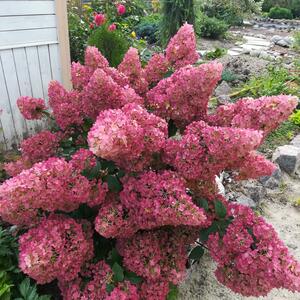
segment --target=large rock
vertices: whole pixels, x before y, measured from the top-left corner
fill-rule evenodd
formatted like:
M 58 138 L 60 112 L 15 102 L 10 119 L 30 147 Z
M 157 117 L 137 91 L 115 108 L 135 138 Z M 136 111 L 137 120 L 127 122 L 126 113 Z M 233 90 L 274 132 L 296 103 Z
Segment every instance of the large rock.
M 271 189 L 275 189 L 279 187 L 282 179 L 282 173 L 279 167 L 273 172 L 274 173 L 270 176 L 264 176 L 259 179 L 259 182 L 266 188 Z
M 226 81 L 222 81 L 222 83 L 217 87 L 215 91 L 215 95 L 218 97 L 220 96 L 229 95 L 231 91 L 231 88 Z
M 291 145 L 296 146 L 294 147 L 300 148 L 300 134 L 298 135 L 292 140 Z
M 282 47 L 286 47 L 286 48 L 290 47 L 290 43 L 288 42 L 284 39 L 280 40 L 275 44 L 281 46 Z
M 236 200 L 237 203 L 242 205 L 247 206 L 251 208 L 255 208 L 257 205 L 252 199 L 246 196 L 242 195 L 243 196 L 238 197 Z
M 287 145 L 279 147 L 278 147 L 274 153 L 273 156 L 272 160 L 278 164 L 282 170 L 291 175 L 295 175 L 299 171 L 300 167 L 300 148 L 297 147 L 292 145 Z
M 278 35 L 275 35 L 271 38 L 271 42 L 275 43 L 275 44 L 282 39 L 282 37 Z

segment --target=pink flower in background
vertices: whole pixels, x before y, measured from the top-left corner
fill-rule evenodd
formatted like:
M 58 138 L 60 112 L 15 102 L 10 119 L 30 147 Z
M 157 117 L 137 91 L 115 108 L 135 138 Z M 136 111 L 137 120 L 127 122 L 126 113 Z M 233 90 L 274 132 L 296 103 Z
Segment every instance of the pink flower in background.
M 112 23 L 114 24 L 111 24 L 108 28 L 109 31 L 115 31 L 117 28 L 116 24 Z
M 20 97 L 17 101 L 17 105 L 21 113 L 25 119 L 30 120 L 41 119 L 43 115 L 41 111 L 46 110 L 46 105 L 44 100 L 39 98 L 26 97 L 22 96 L 24 97 Z
M 103 25 L 106 21 L 106 17 L 105 15 L 100 13 L 101 14 L 95 14 L 94 19 L 96 25 L 99 26 Z
M 90 29 L 94 29 L 94 24 L 92 23 L 90 23 L 89 27 Z
M 126 7 L 124 5 L 120 4 L 119 4 L 115 7 L 117 7 L 117 11 L 119 15 L 122 15 L 126 13 Z

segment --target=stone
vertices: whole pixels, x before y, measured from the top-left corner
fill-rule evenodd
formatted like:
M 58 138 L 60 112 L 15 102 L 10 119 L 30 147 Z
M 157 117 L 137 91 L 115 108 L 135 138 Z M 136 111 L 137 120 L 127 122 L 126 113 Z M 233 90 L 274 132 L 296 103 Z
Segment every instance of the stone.
M 271 189 L 275 189 L 279 187 L 282 179 L 282 173 L 279 167 L 273 172 L 274 173 L 270 176 L 264 176 L 259 179 L 259 182 L 266 188 Z
M 267 60 L 274 60 L 275 58 L 271 55 L 269 54 L 265 51 L 261 51 L 260 56 L 259 54 L 259 58 Z
M 300 148 L 300 134 L 299 134 L 291 141 L 291 145 L 296 146 L 294 147 Z
M 260 50 L 251 50 L 250 52 L 250 56 L 255 57 L 259 57 L 259 56 L 261 52 Z
M 283 39 L 282 39 L 280 40 L 276 43 L 276 44 L 282 47 L 284 47 L 288 48 L 290 45 L 288 42 Z
M 293 38 L 292 38 L 288 36 L 283 39 L 290 47 L 293 43 Z
M 231 99 L 229 95 L 221 95 L 217 97 L 218 105 L 223 105 L 227 104 L 231 102 Z
M 275 43 L 275 44 L 282 39 L 282 37 L 278 35 L 275 35 L 271 38 L 271 42 Z
M 243 184 L 243 193 L 253 200 L 254 201 L 258 203 L 265 198 L 266 194 L 266 190 L 259 182 L 255 181 L 248 181 Z
M 231 91 L 231 87 L 229 85 L 226 81 L 222 81 L 222 82 L 217 88 L 216 87 L 215 94 L 217 97 L 225 95 L 229 95 Z
M 297 147 L 292 145 L 287 145 L 279 147 L 275 150 L 275 151 L 272 158 L 273 162 L 275 162 L 280 166 L 281 170 L 282 170 L 291 175 L 295 175 L 299 170 L 300 166 L 300 148 Z
M 250 198 L 243 195 L 239 197 L 236 200 L 237 203 L 242 205 L 247 206 L 251 208 L 255 208 L 257 206 L 255 202 Z

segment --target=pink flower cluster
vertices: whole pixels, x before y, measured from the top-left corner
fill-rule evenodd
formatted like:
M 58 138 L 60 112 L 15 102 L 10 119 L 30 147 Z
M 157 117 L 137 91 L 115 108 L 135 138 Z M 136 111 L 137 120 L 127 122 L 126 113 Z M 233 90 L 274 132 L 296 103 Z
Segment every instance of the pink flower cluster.
M 74 169 L 80 172 L 84 171 L 85 169 L 89 169 L 95 167 L 96 163 L 96 159 L 92 152 L 86 149 L 81 148 L 81 149 L 76 152 L 72 157 L 72 159 L 70 162 L 70 163 Z
M 57 135 L 52 133 L 49 131 L 43 131 L 29 138 L 24 140 L 21 144 L 21 148 L 22 156 L 26 158 L 33 163 L 40 162 L 49 158 L 56 155 L 59 145 L 59 140 Z
M 44 219 L 36 228 L 31 229 L 20 237 L 19 244 L 20 246 L 19 263 L 21 270 L 35 280 L 40 284 L 48 283 L 56 279 L 73 280 L 77 275 L 80 270 L 82 264 L 93 257 L 93 244 L 92 240 L 88 239 L 88 234 L 84 232 L 82 225 L 76 223 L 73 219 L 62 216 L 56 216 L 52 215 L 48 219 Z
M 148 88 L 148 83 L 145 78 L 145 76 L 138 53 L 137 49 L 131 47 L 125 55 L 123 60 L 119 66 L 118 67 L 119 72 L 120 72 L 126 75 L 129 79 L 130 84 L 133 89 L 138 93 L 141 95 L 143 95 L 147 92 Z
M 99 114 L 97 120 L 88 135 L 88 140 L 91 151 L 97 156 L 109 160 L 115 161 L 119 166 L 128 170 L 141 170 L 151 163 L 153 153 L 158 152 L 162 149 L 167 135 L 167 124 L 164 120 L 149 113 L 139 105 L 133 104 L 127 104 L 121 109 L 107 110 Z
M 85 299 L 94 300 L 140 300 L 139 292 L 136 286 L 127 281 L 120 282 L 114 287 L 113 291 L 109 293 L 107 290 L 107 285 L 113 284 L 113 273 L 111 268 L 104 261 L 100 261 L 95 264 L 87 264 L 76 279 L 70 282 L 59 281 L 59 285 L 64 299 L 67 300 L 87 300 Z M 90 280 L 85 284 L 87 278 Z
M 117 237 L 126 238 L 130 237 L 139 230 L 148 230 L 158 228 L 165 226 L 174 226 L 174 227 L 186 225 L 198 228 L 206 225 L 206 217 L 203 210 L 197 207 L 193 202 L 191 197 L 187 195 L 184 180 L 178 177 L 175 172 L 166 171 L 161 174 L 157 174 L 153 172 L 148 172 L 141 175 L 140 178 L 127 178 L 124 183 L 124 188 L 120 195 L 120 200 L 114 199 L 109 199 L 101 208 L 95 222 L 95 229 L 98 233 L 107 238 L 115 238 Z
M 43 116 L 43 111 L 47 109 L 46 105 L 44 100 L 39 98 L 26 97 L 22 96 L 17 101 L 17 105 L 24 118 L 28 120 L 34 120 L 41 119 Z
M 88 201 L 90 194 L 90 183 L 86 178 L 73 169 L 71 164 L 62 159 L 56 158 L 50 158 L 49 160 L 35 164 L 31 169 L 23 171 L 21 174 L 8 180 L 0 186 L 0 215 L 3 220 L 12 224 L 29 226 L 36 223 L 40 216 L 40 210 L 48 212 L 53 212 L 58 210 L 66 212 L 70 212 L 78 208 L 80 204 Z
M 288 252 L 287 248 L 279 238 L 272 226 L 266 223 L 262 217 L 257 217 L 250 208 L 239 205 L 231 204 L 229 207 L 230 214 L 234 219 L 227 229 L 225 235 L 221 238 L 219 233 L 210 235 L 208 245 L 211 255 L 218 265 L 216 272 L 216 276 L 219 281 L 237 293 L 247 296 L 265 296 L 274 288 L 286 288 L 292 291 L 300 291 L 300 265 Z
M 188 66 L 180 69 L 177 71 L 170 77 L 160 81 L 156 87 L 155 87 L 147 93 L 147 99 L 149 107 L 159 116 L 168 120 L 171 119 L 179 126 L 186 125 L 191 122 L 197 120 L 206 120 L 208 101 L 218 81 L 220 80 L 222 72 L 222 65 L 214 62 L 207 64 L 203 64 L 197 67 Z
M 186 272 L 187 252 L 186 247 L 197 239 L 197 230 L 194 231 L 188 228 L 181 227 L 174 229 L 161 229 L 153 231 L 147 231 L 139 232 L 131 238 L 127 239 L 117 239 L 117 247 L 119 252 L 123 257 L 123 265 L 129 270 L 134 272 L 138 275 L 143 277 L 150 282 L 155 282 L 159 281 L 164 282 L 171 282 L 175 284 L 179 283 L 185 278 Z
M 170 41 L 166 50 L 166 57 L 169 63 L 175 66 L 176 69 L 192 64 L 196 63 L 199 58 L 196 47 L 197 47 L 195 34 L 194 31 L 193 26 L 186 23 L 186 24 L 182 26 L 174 37 Z
M 6 173 L 11 177 L 16 176 L 22 172 L 24 170 L 28 169 L 32 167 L 32 163 L 27 159 L 23 157 L 22 157 L 18 159 L 18 160 L 7 163 L 5 163 L 3 167 Z
M 294 96 L 279 95 L 279 96 L 262 97 L 255 100 L 251 98 L 242 99 L 233 104 L 224 105 L 219 107 L 215 113 L 216 114 L 210 116 L 210 123 L 219 126 L 229 126 L 243 128 L 249 128 L 263 131 L 266 136 L 272 131 L 276 129 L 279 125 L 289 117 L 298 104 L 298 99 Z
M 244 129 L 225 127 L 214 127 L 208 126 L 204 121 L 191 123 L 186 129 L 181 139 L 177 141 L 170 139 L 165 148 L 165 161 L 169 164 L 173 165 L 182 176 L 188 179 L 192 179 L 213 181 L 216 175 L 225 170 L 235 169 L 239 167 L 243 164 L 245 158 L 255 149 L 260 145 L 262 138 L 261 132 L 256 131 L 249 129 Z

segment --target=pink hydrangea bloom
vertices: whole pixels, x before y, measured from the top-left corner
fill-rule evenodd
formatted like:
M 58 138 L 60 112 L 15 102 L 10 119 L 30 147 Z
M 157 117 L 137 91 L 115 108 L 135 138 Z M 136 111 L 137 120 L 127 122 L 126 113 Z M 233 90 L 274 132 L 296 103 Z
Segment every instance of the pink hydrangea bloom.
M 120 199 L 127 212 L 129 221 L 131 218 L 136 224 L 139 229 L 151 229 L 164 226 L 177 226 L 184 225 L 201 227 L 205 222 L 206 218 L 203 210 L 198 208 L 193 202 L 191 197 L 187 195 L 185 182 L 174 172 L 166 171 L 161 174 L 157 174 L 154 172 L 149 172 L 145 173 L 138 178 L 129 178 L 124 184 L 124 188 L 120 195 Z
M 238 174 L 236 177 L 237 180 L 256 179 L 257 179 L 264 176 L 271 176 L 276 169 L 276 165 L 266 159 L 265 157 L 254 152 L 251 152 L 244 160 L 240 165 L 238 169 Z
M 93 68 L 82 65 L 78 62 L 73 62 L 71 68 L 71 76 L 74 89 L 79 90 L 81 91 L 88 83 L 91 77 L 94 72 L 94 70 Z
M 149 84 L 156 83 L 160 81 L 164 76 L 167 72 L 169 67 L 169 63 L 168 62 L 163 54 L 157 54 L 159 53 L 155 54 L 154 54 L 150 60 L 145 68 L 145 78 Z
M 115 68 L 110 68 L 112 67 L 105 69 L 106 74 L 110 76 L 119 86 L 124 87 L 129 87 L 129 78 L 124 74 L 120 72 Z
M 166 57 L 170 64 L 173 65 L 177 69 L 192 64 L 196 63 L 199 58 L 197 51 L 196 39 L 194 31 L 193 26 L 186 23 L 182 26 L 174 37 L 170 41 L 166 50 Z
M 85 114 L 94 119 L 97 117 L 100 112 L 104 110 L 114 108 L 112 109 L 120 108 L 126 104 L 131 102 L 135 103 L 142 104 L 143 101 L 141 97 L 137 95 L 134 91 L 128 87 L 122 87 L 117 84 L 105 71 L 101 69 L 97 69 L 94 73 L 90 80 L 88 85 L 85 88 L 82 95 L 83 99 L 83 107 Z
M 19 225 L 28 225 L 35 224 L 39 216 L 39 210 L 53 212 L 57 210 L 70 212 L 78 208 L 81 203 L 87 203 L 90 193 L 90 184 L 88 180 L 73 169 L 72 165 L 62 159 L 56 158 L 50 158 L 49 160 L 35 164 L 31 169 L 25 170 L 19 175 L 8 180 L 0 186 L 0 215 L 3 220 L 12 224 Z
M 72 125 L 82 125 L 83 122 L 82 101 L 80 93 L 74 90 L 69 92 L 57 81 L 52 81 L 49 85 L 48 91 L 49 99 L 49 104 L 53 111 L 53 115 L 57 123 L 63 131 Z
M 96 159 L 92 152 L 87 149 L 80 148 L 73 156 L 70 162 L 71 166 L 79 172 L 81 172 L 86 169 L 92 168 L 96 166 Z
M 147 281 L 142 283 L 140 290 L 140 295 L 141 299 L 154 300 L 164 300 L 166 299 L 169 292 L 169 283 L 168 281 L 164 281 L 158 280 L 160 281 Z
M 20 237 L 19 243 L 20 247 L 19 261 L 19 265 L 22 271 L 41 284 L 49 283 L 55 279 L 71 280 L 75 278 L 80 270 L 82 264 L 87 260 L 91 258 L 90 254 L 92 253 L 93 245 L 92 240 L 88 240 L 85 232 L 80 224 L 76 223 L 73 219 L 61 216 L 51 216 L 40 223 L 38 227 L 31 229 Z
M 109 67 L 109 63 L 107 60 L 101 53 L 98 49 L 98 48 L 93 46 L 89 46 L 86 48 L 85 55 L 85 66 L 89 67 L 95 70 L 98 68 L 104 69 Z
M 249 128 L 263 131 L 265 136 L 278 127 L 282 122 L 286 120 L 296 107 L 298 104 L 298 98 L 294 96 L 279 95 L 279 96 L 262 97 L 255 100 L 251 98 L 242 99 L 233 104 L 222 106 L 218 108 L 214 115 L 210 116 L 210 123 L 219 126 L 229 126 L 243 128 Z
M 188 66 L 177 71 L 170 77 L 160 81 L 156 87 L 155 87 L 147 93 L 147 99 L 149 107 L 158 115 L 163 118 L 172 119 L 179 126 L 181 126 L 196 120 L 205 120 L 207 115 L 207 108 L 209 99 L 218 81 L 220 80 L 222 72 L 222 65 L 214 62 L 215 63 L 203 64 L 197 67 Z
M 197 239 L 198 234 L 197 231 L 187 230 L 183 228 L 177 228 L 175 229 L 161 229 L 153 231 L 143 231 L 138 233 L 129 239 L 121 239 L 117 240 L 117 247 L 119 252 L 123 257 L 123 265 L 129 270 L 134 272 L 138 275 L 143 277 L 149 281 L 168 281 L 177 284 L 184 279 L 186 272 L 187 252 L 186 247 Z
M 241 129 L 225 127 L 211 127 L 202 121 L 193 123 L 187 127 L 180 141 L 173 141 L 167 142 L 165 149 L 165 161 L 174 166 L 179 173 L 184 177 L 188 179 L 192 179 L 214 181 L 215 175 L 217 175 L 222 171 L 228 169 L 236 168 L 242 164 L 244 159 L 255 149 L 260 145 L 262 138 L 261 132 L 248 129 Z M 174 148 L 178 149 L 175 152 Z
M 208 245 L 211 255 L 218 265 L 216 272 L 216 276 L 219 281 L 237 293 L 247 296 L 265 296 L 274 288 L 287 288 L 292 291 L 300 291 L 300 264 L 289 254 L 287 249 L 279 238 L 272 226 L 266 223 L 263 218 L 255 215 L 250 208 L 239 205 L 231 204 L 229 207 L 230 214 L 234 219 L 227 229 L 225 235 L 221 238 L 219 233 L 211 234 L 209 238 Z
M 107 238 L 114 238 L 118 237 L 125 238 L 133 236 L 138 230 L 134 222 L 134 220 L 130 220 L 127 218 L 125 210 L 121 203 L 112 195 L 110 195 L 105 203 L 101 207 L 99 211 L 98 215 L 95 220 L 95 230 L 101 235 Z
M 22 141 L 21 148 L 22 156 L 25 157 L 33 163 L 40 162 L 49 158 L 55 155 L 58 149 L 59 145 L 59 140 L 57 135 L 48 131 L 43 131 L 35 135 Z
M 108 184 L 106 183 L 102 183 L 100 180 L 97 184 L 92 187 L 91 197 L 89 199 L 87 203 L 90 207 L 93 207 L 98 206 L 104 203 L 109 189 L 108 188 Z
M 88 140 L 90 149 L 95 155 L 108 160 L 113 160 L 121 167 L 132 170 L 140 170 L 151 163 L 152 159 L 152 154 L 161 150 L 167 136 L 167 124 L 164 120 L 149 113 L 139 105 L 133 104 L 127 104 L 122 109 L 105 111 L 99 114 L 96 122 L 88 134 Z
M 137 49 L 131 47 L 125 55 L 123 60 L 119 66 L 118 65 L 118 70 L 124 74 L 129 78 L 130 84 L 130 85 L 138 94 L 143 95 L 147 92 L 148 88 L 148 83 L 145 78 L 144 69 L 143 71 L 142 67 Z
M 28 169 L 32 167 L 32 165 L 31 161 L 24 157 L 21 157 L 21 158 L 15 161 L 7 163 L 4 164 L 3 167 L 5 171 L 8 175 L 12 177 L 16 176 L 22 172 L 24 170 Z
M 46 105 L 44 100 L 39 98 L 26 97 L 22 96 L 24 97 L 20 97 L 17 101 L 17 105 L 21 113 L 25 119 L 30 120 L 35 120 L 40 119 L 44 116 L 42 112 L 47 109 Z

